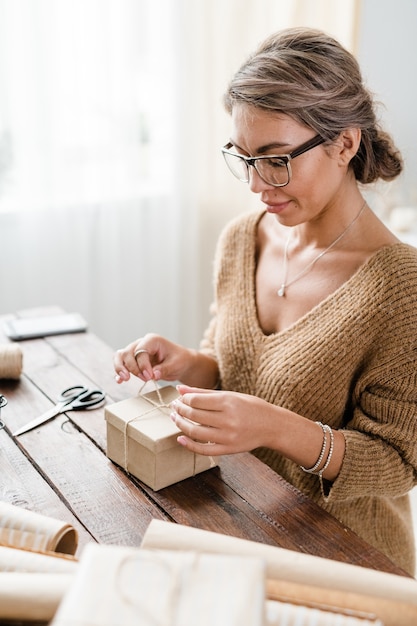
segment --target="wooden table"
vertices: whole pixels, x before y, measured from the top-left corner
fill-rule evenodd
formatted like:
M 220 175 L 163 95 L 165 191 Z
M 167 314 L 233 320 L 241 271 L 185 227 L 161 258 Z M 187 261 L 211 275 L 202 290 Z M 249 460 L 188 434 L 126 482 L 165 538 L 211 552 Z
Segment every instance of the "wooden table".
M 107 404 L 138 394 L 140 384 L 136 379 L 120 385 L 115 382 L 112 361 L 113 350 L 96 336 L 89 332 L 19 342 L 24 354 L 23 373 L 19 381 L 0 381 L 0 392 L 9 400 L 1 415 L 6 426 L 0 431 L 0 500 L 70 522 L 79 532 L 78 556 L 87 542 L 138 546 L 152 517 L 170 521 L 397 574 L 406 575 L 387 558 L 345 527 L 249 453 L 222 457 L 218 467 L 155 493 L 106 458 L 106 434 L 103 408 L 82 412 L 69 412 L 18 438 L 11 437 L 13 431 L 52 406 L 63 389 L 77 384 L 102 388 L 107 393 Z M 2 322 L 14 315 L 0 317 L 0 345 L 8 341 L 2 333 Z M 20 312 L 20 317 L 52 312 L 48 310 Z

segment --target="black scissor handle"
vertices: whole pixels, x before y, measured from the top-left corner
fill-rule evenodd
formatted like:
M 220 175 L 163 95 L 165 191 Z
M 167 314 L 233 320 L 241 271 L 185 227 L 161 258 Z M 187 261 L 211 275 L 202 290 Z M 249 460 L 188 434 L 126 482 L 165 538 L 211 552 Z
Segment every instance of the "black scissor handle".
M 70 402 L 78 397 L 88 391 L 87 387 L 80 385 L 77 386 L 69 387 L 62 392 L 59 398 L 60 402 Z
M 0 417 L 1 415 L 1 409 L 5 406 L 7 405 L 7 399 L 1 393 L 0 395 Z M 0 430 L 4 428 L 4 423 L 3 423 L 0 418 Z
M 104 402 L 105 398 L 105 393 L 101 390 L 96 389 L 92 390 L 85 389 L 85 391 L 76 397 L 70 404 L 72 410 L 83 410 L 91 408 L 96 408 Z

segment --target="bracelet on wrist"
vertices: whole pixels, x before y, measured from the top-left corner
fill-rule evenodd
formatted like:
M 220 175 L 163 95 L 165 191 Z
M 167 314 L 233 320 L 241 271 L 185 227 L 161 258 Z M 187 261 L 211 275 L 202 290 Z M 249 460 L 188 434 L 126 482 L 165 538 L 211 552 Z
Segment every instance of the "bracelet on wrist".
M 315 422 L 322 429 L 323 433 L 323 438 L 322 447 L 320 453 L 316 462 L 311 468 L 305 468 L 304 466 L 300 466 L 303 471 L 307 473 L 315 474 L 317 473 L 321 476 L 322 472 L 327 468 L 330 461 L 329 457 L 330 457 L 333 450 L 333 433 L 331 428 L 327 425 L 320 422 Z M 330 441 L 330 448 L 323 468 L 321 468 L 326 451 L 327 445 L 327 433 L 329 433 Z
M 327 469 L 330 463 L 332 457 L 334 446 L 334 437 L 333 430 L 329 427 L 328 426 L 329 430 L 328 430 L 330 437 L 330 445 L 328 455 L 325 463 L 321 469 L 319 470 L 318 474 L 321 480 L 325 470 Z

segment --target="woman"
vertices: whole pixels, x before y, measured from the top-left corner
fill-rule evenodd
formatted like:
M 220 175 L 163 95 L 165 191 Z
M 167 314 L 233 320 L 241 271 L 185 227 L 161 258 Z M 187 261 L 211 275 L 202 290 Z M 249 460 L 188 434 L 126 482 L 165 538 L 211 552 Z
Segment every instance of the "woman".
M 133 374 L 144 380 L 180 380 L 180 398 L 173 405 L 172 418 L 182 432 L 177 442 L 196 453 L 214 455 L 251 451 L 286 479 L 410 573 L 414 574 L 414 544 L 408 493 L 417 481 L 417 251 L 398 241 L 366 204 L 360 188 L 377 180 L 393 180 L 402 170 L 401 158 L 388 135 L 377 126 L 372 98 L 364 86 L 356 60 L 331 37 L 311 29 L 290 29 L 272 36 L 248 59 L 232 79 L 224 100 L 232 120 L 231 140 L 223 149 L 227 165 L 261 200 L 265 208 L 234 220 L 221 235 L 217 252 L 213 317 L 198 352 L 185 348 L 150 333 L 117 352 L 114 362 L 119 383 Z

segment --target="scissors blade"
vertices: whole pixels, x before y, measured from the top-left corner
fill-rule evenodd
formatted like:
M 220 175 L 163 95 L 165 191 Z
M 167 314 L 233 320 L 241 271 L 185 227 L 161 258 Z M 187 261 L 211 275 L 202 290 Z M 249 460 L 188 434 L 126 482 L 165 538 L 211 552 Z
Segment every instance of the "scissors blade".
M 63 407 L 65 407 L 67 403 L 61 402 L 50 409 L 40 416 L 34 419 L 13 433 L 11 434 L 14 436 L 18 436 L 31 430 L 51 419 L 57 415 L 62 412 Z

